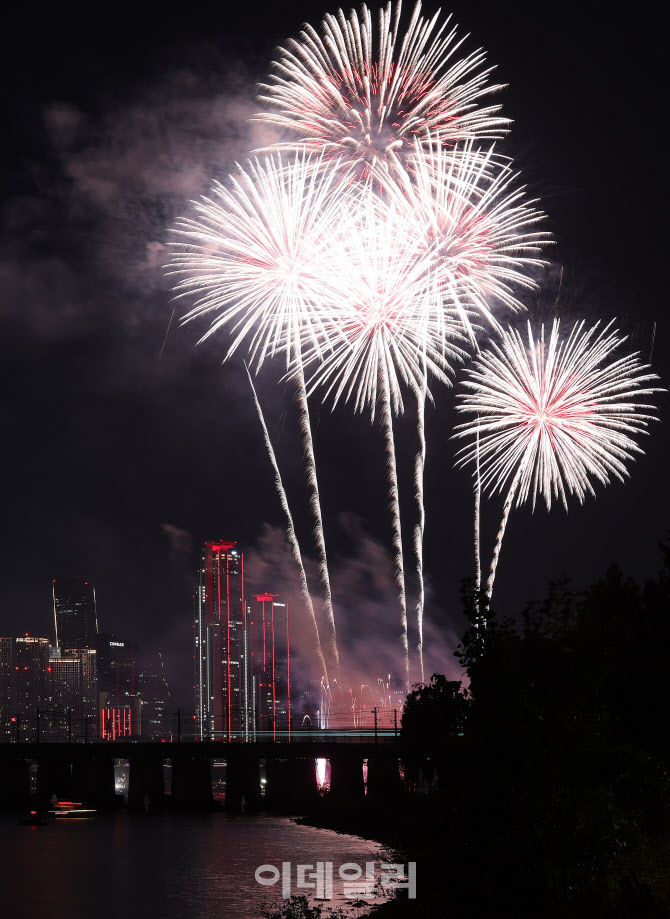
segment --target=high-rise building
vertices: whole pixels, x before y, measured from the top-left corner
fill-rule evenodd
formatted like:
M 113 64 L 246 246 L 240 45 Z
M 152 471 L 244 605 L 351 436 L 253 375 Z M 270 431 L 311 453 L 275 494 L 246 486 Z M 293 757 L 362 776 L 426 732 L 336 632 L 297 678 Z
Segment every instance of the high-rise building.
M 55 646 L 50 653 L 50 709 L 48 713 L 51 733 L 64 740 L 81 741 L 93 740 L 97 733 L 98 692 L 97 681 L 96 650 L 87 648 L 62 650 Z
M 11 727 L 12 705 L 12 638 L 0 637 L 0 742 L 11 739 L 12 733 Z
M 141 706 L 141 727 L 142 737 L 146 739 L 169 739 L 172 730 L 170 704 L 170 694 L 163 664 L 162 655 L 158 652 L 143 652 L 140 656 L 138 681 Z
M 57 578 L 52 581 L 56 643 L 60 648 L 90 648 L 94 646 L 98 630 L 95 589 L 89 579 L 84 577 Z
M 199 739 L 250 740 L 270 737 L 276 740 L 290 738 L 291 724 L 289 622 L 288 605 L 280 601 L 275 594 L 257 594 L 247 603 L 245 599 L 243 555 L 235 549 L 233 542 L 208 542 L 204 544 L 195 601 L 194 641 L 196 732 Z
M 16 639 L 14 661 L 16 693 L 16 715 L 19 725 L 17 732 L 22 741 L 37 740 L 46 723 L 45 711 L 48 709 L 51 690 L 51 675 L 49 651 L 50 643 L 48 638 L 32 637 L 27 635 Z
M 289 635 L 289 605 L 277 600 L 277 595 L 267 593 L 254 595 L 249 605 L 248 623 L 250 651 L 250 668 L 252 727 L 252 737 L 279 739 L 283 736 L 290 738 L 291 725 L 290 718 L 290 658 Z
M 244 574 L 243 555 L 234 548 L 235 542 L 207 541 L 203 548 L 195 601 L 194 644 L 196 727 L 200 739 L 249 740 L 250 718 L 248 645 L 244 591 Z
M 138 650 L 137 645 L 117 636 L 106 633 L 98 633 L 94 645 L 97 652 L 97 667 L 99 688 L 99 692 L 107 692 L 117 696 L 134 696 L 138 691 L 137 668 L 137 658 Z
M 99 720 L 100 736 L 106 739 L 139 735 L 141 731 L 141 719 L 137 659 L 138 649 L 135 644 L 117 636 L 99 633 L 96 638 L 100 722 Z

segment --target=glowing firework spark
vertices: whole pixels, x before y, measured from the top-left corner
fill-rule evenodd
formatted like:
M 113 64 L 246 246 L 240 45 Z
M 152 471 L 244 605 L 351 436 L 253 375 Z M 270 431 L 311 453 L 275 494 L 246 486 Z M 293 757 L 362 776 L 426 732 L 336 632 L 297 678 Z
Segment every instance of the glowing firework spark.
M 317 348 L 323 339 L 318 333 L 322 315 L 337 294 L 329 283 L 332 273 L 327 268 L 332 238 L 346 220 L 335 180 L 335 169 L 323 169 L 305 154 L 285 165 L 279 156 L 251 164 L 233 180 L 230 190 L 216 182 L 212 197 L 194 203 L 197 218 L 179 220 L 170 269 L 182 278 L 176 287 L 179 296 L 194 295 L 198 298 L 184 322 L 209 313 L 215 314 L 205 338 L 227 325 L 232 330 L 232 341 L 225 357 L 229 358 L 246 338 L 258 372 L 265 358 L 283 352 L 298 384 L 300 410 L 321 579 L 326 591 L 326 608 L 331 634 L 331 649 L 339 671 L 339 657 L 314 456 L 301 356 L 301 337 Z
M 416 141 L 414 155 L 408 160 L 409 172 L 399 176 L 395 186 L 386 185 L 387 194 L 402 193 L 433 256 L 432 282 L 434 301 L 447 307 L 443 315 L 457 318 L 470 339 L 475 343 L 475 329 L 471 316 L 483 319 L 496 328 L 500 328 L 492 310 L 496 305 L 515 310 L 524 309 L 514 288 L 534 289 L 537 285 L 529 273 L 543 264 L 539 257 L 541 243 L 548 242 L 547 234 L 532 228 L 544 216 L 523 198 L 523 189 L 513 187 L 514 177 L 510 169 L 494 159 L 493 150 L 484 155 L 469 143 L 450 151 L 431 142 L 429 154 Z M 423 502 L 423 472 L 425 460 L 424 416 L 426 388 L 418 396 L 418 426 L 421 449 L 415 464 L 416 493 L 420 522 L 415 531 L 415 550 L 420 587 L 417 608 L 419 660 L 423 678 L 422 624 L 424 603 L 422 546 L 425 517 Z M 478 530 L 475 536 L 478 557 Z M 477 495 L 476 517 L 479 511 Z
M 387 400 L 397 414 L 403 409 L 402 389 L 405 384 L 417 395 L 420 450 L 415 466 L 415 489 L 420 521 L 414 535 L 420 595 L 417 606 L 419 664 L 422 660 L 423 578 L 422 546 L 424 525 L 423 470 L 425 455 L 424 414 L 428 375 L 448 384 L 453 365 L 464 357 L 459 342 L 475 336 L 470 313 L 480 314 L 497 326 L 491 311 L 493 300 L 512 308 L 522 309 L 512 286 L 536 287 L 528 272 L 543 264 L 537 256 L 546 234 L 528 228 L 543 216 L 524 200 L 522 191 L 511 189 L 512 173 L 467 144 L 456 155 L 438 151 L 424 156 L 415 148 L 415 169 L 396 183 L 388 183 L 384 197 L 365 191 L 359 193 L 359 227 L 338 242 L 345 253 L 332 257 L 343 265 L 340 283 L 342 299 L 330 316 L 322 316 L 317 345 L 305 344 L 305 360 L 320 361 L 310 380 L 310 387 L 323 386 L 334 402 L 352 400 L 356 411 L 369 407 L 373 416 L 378 400 L 381 404 L 390 479 L 390 498 L 394 521 L 394 538 L 404 646 L 407 642 L 402 543 L 392 431 Z
M 500 105 L 478 107 L 482 97 L 502 87 L 486 85 L 491 69 L 481 70 L 485 57 L 481 49 L 453 63 L 452 58 L 464 39 L 456 40 L 456 28 L 447 31 L 449 18 L 438 26 L 439 12 L 429 20 L 421 16 L 421 4 L 417 1 L 404 36 L 399 35 L 401 4 L 388 2 L 379 12 L 379 31 L 375 34 L 370 10 L 363 4 L 358 15 L 352 10 L 347 19 L 341 9 L 336 15 L 326 15 L 322 24 L 322 38 L 312 26 L 306 24 L 296 40 L 290 40 L 281 51 L 268 85 L 262 85 L 260 99 L 271 108 L 258 118 L 296 136 L 299 143 L 313 150 L 342 156 L 359 165 L 359 177 L 378 165 L 391 169 L 400 165 L 414 138 L 430 132 L 447 146 L 467 138 L 489 139 L 502 134 L 509 122 L 498 115 Z
M 548 343 L 543 326 L 536 341 L 529 323 L 527 345 L 517 331 L 510 329 L 475 361 L 464 384 L 468 391 L 460 396 L 459 411 L 474 413 L 473 419 L 458 426 L 456 437 L 478 437 L 478 441 L 460 450 L 459 466 L 473 461 L 481 464 L 481 485 L 491 493 L 502 492 L 510 481 L 486 587 L 487 598 L 491 596 L 500 549 L 511 507 L 532 498 L 533 508 L 539 495 L 544 499 L 548 510 L 559 496 L 567 510 L 567 493 L 575 494 L 581 503 L 588 493 L 595 495 L 591 477 L 606 485 L 612 475 L 622 481 L 627 474 L 625 462 L 643 452 L 632 437 L 645 432 L 655 407 L 638 400 L 660 389 L 647 385 L 658 377 L 634 355 L 614 357 L 613 353 L 625 340 L 611 326 L 586 328 L 583 321 L 576 324 L 565 341 L 559 341 L 559 320 L 554 320 Z

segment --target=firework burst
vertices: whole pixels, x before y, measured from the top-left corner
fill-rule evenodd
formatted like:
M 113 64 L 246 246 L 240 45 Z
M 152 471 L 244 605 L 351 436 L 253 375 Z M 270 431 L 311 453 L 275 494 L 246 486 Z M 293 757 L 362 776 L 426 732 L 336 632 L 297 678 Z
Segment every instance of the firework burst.
M 599 331 L 599 324 L 587 329 L 583 321 L 576 324 L 563 342 L 559 337 L 559 321 L 555 319 L 547 341 L 543 324 L 536 339 L 529 322 L 526 342 L 518 331 L 510 329 L 502 334 L 500 342 L 481 354 L 468 372 L 458 409 L 474 417 L 457 427 L 456 437 L 466 437 L 472 441 L 459 452 L 458 464 L 479 464 L 481 487 L 492 494 L 508 490 L 486 590 L 490 599 L 500 547 L 511 508 L 531 499 L 534 507 L 539 496 L 550 510 L 554 500 L 560 499 L 567 510 L 567 495 L 575 494 L 581 504 L 588 493 L 595 495 L 592 478 L 606 485 L 612 476 L 622 481 L 628 474 L 625 463 L 643 452 L 633 437 L 645 433 L 649 422 L 655 419 L 654 406 L 640 399 L 661 390 L 648 384 L 659 378 L 635 354 L 616 357 L 615 352 L 625 340 L 609 325 Z
M 212 197 L 192 202 L 196 216 L 177 221 L 169 271 L 180 278 L 175 288 L 178 297 L 195 296 L 195 304 L 182 320 L 186 322 L 213 313 L 211 325 L 203 339 L 226 326 L 231 329 L 231 342 L 226 354 L 227 360 L 246 338 L 257 371 L 268 356 L 284 353 L 287 364 L 296 359 L 296 348 L 305 336 L 315 345 L 324 338 L 317 333 L 321 316 L 338 296 L 327 268 L 329 247 L 344 218 L 342 196 L 338 194 L 336 169 L 321 169 L 322 158 L 302 154 L 286 162 L 277 154 L 260 162 L 255 159 L 231 178 L 230 189 L 214 182 Z
M 342 10 L 324 17 L 321 36 L 311 25 L 305 25 L 297 40 L 290 40 L 281 50 L 268 84 L 261 86 L 260 99 L 269 109 L 257 117 L 296 138 L 279 146 L 294 147 L 296 142 L 319 152 L 342 156 L 357 165 L 359 178 L 377 167 L 394 170 L 411 150 L 414 137 L 425 139 L 427 131 L 448 147 L 467 138 L 490 139 L 505 133 L 509 121 L 498 114 L 500 105 L 480 105 L 480 99 L 502 87 L 486 85 L 491 69 L 482 69 L 485 57 L 481 49 L 457 61 L 452 60 L 464 39 L 457 40 L 455 27 L 449 30 L 449 18 L 439 24 L 440 11 L 430 20 L 422 16 L 420 1 L 415 4 L 405 34 L 400 34 L 401 3 L 388 3 L 379 12 L 379 25 L 375 33 L 370 10 L 363 4 L 359 14 L 352 10 L 347 18 Z
M 356 412 L 369 408 L 373 419 L 378 401 L 383 401 L 385 391 L 396 415 L 403 410 L 402 388 L 406 385 L 415 392 L 422 391 L 426 369 L 441 382 L 448 383 L 454 364 L 464 359 L 464 336 L 459 323 L 434 296 L 433 270 L 435 266 L 434 251 L 425 247 L 416 221 L 407 206 L 387 202 L 363 189 L 355 198 L 351 196 L 348 211 L 357 214 L 356 224 L 332 239 L 331 265 L 338 264 L 340 298 L 334 308 L 322 317 L 317 331 L 303 338 L 304 364 L 317 363 L 308 383 L 310 391 L 322 386 L 334 402 L 352 401 Z
M 434 146 L 432 152 L 426 154 L 417 142 L 408 163 L 410 172 L 399 176 L 398 181 L 389 187 L 389 194 L 401 195 L 406 202 L 424 248 L 431 253 L 434 297 L 448 308 L 449 314 L 457 317 L 471 341 L 475 341 L 473 316 L 500 330 L 494 309 L 502 307 L 515 312 L 525 309 L 518 292 L 538 289 L 534 276 L 545 263 L 540 256 L 542 246 L 551 242 L 548 232 L 536 228 L 545 216 L 526 195 L 512 170 L 495 158 L 493 148 L 483 155 L 470 141 L 450 151 Z

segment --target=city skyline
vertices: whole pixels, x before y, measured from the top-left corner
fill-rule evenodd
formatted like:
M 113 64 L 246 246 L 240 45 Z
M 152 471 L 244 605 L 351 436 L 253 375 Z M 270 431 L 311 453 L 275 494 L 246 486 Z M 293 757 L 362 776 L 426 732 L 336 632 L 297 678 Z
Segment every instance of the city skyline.
M 7 573 L 0 584 L 1 633 L 17 635 L 28 618 L 35 634 L 45 635 L 53 614 L 43 597 L 54 574 L 89 572 L 96 578 L 100 618 L 116 617 L 121 634 L 133 628 L 139 644 L 160 633 L 168 664 L 191 637 L 190 577 L 198 562 L 196 548 L 224 525 L 244 546 L 249 566 L 284 574 L 274 587 L 291 605 L 296 637 L 308 632 L 298 584 L 282 551 L 284 525 L 244 370 L 240 364 L 221 365 L 222 347 L 212 341 L 193 348 L 202 330 L 178 328 L 179 309 L 166 337 L 173 306 L 163 268 L 168 227 L 191 198 L 207 192 L 211 177 L 224 176 L 259 138 L 250 122 L 256 88 L 278 45 L 316 13 L 312 3 L 268 10 L 262 30 L 249 10 L 237 10 L 216 22 L 201 9 L 181 22 L 136 15 L 133 29 L 116 28 L 112 42 L 80 22 L 44 19 L 11 79 L 17 99 L 16 142 L 2 150 L 6 202 L 2 225 L 7 333 L 3 340 L 3 383 L 8 393 L 8 482 L 13 483 L 1 550 Z M 487 51 L 497 82 L 509 84 L 495 99 L 515 124 L 499 150 L 516 156 L 533 193 L 540 197 L 558 244 L 542 279 L 543 297 L 528 303 L 530 318 L 552 315 L 557 301 L 564 317 L 617 318 L 645 359 L 650 355 L 663 384 L 670 377 L 660 273 L 660 208 L 644 176 L 660 174 L 654 144 L 645 145 L 645 166 L 619 167 L 608 128 L 632 111 L 640 124 L 653 124 L 654 103 L 647 91 L 657 56 L 634 56 L 650 40 L 643 23 L 576 7 L 544 20 L 530 2 L 507 10 L 456 3 L 444 10 Z M 662 485 L 669 435 L 665 423 L 657 425 L 626 485 L 616 485 L 568 514 L 520 511 L 510 524 L 495 590 L 500 610 L 517 616 L 527 600 L 545 594 L 549 581 L 567 572 L 580 585 L 594 580 L 616 559 L 635 577 L 653 574 L 660 562 L 655 543 L 666 534 L 669 508 Z M 366 656 L 359 625 L 366 621 L 381 651 L 395 641 L 397 614 L 387 556 L 390 537 L 378 433 L 361 419 L 314 406 L 314 437 L 329 548 L 341 575 L 333 595 L 345 656 L 357 666 Z M 439 655 L 446 670 L 464 624 L 459 597 L 460 579 L 474 572 L 470 543 L 472 497 L 468 474 L 453 472 L 453 397 L 449 392 L 427 414 L 425 571 L 428 579 L 427 624 L 443 640 Z M 312 526 L 302 500 L 294 407 L 277 374 L 258 381 L 259 395 L 287 482 L 300 537 L 306 544 Z M 397 440 L 402 456 L 401 502 L 411 497 L 411 465 L 416 448 L 412 426 L 400 420 Z M 347 582 L 358 577 L 362 557 L 371 572 L 368 593 L 349 596 Z M 483 506 L 483 533 L 492 543 L 500 509 Z M 190 698 L 190 665 L 177 678 L 181 700 Z M 558 77 L 551 63 L 573 48 L 571 66 Z M 13 10 L 17 34 L 23 34 L 22 12 Z M 100 55 L 85 54 L 92 40 Z

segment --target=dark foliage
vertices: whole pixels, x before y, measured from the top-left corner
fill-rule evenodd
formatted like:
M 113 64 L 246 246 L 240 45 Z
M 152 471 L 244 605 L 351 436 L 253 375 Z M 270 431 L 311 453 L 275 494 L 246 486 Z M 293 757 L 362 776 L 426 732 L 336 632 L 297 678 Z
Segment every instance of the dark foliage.
M 667 840 L 670 835 L 670 744 L 666 717 L 670 704 L 670 572 L 668 548 L 663 547 L 665 567 L 660 575 L 641 587 L 613 567 L 593 587 L 576 594 L 566 580 L 552 584 L 546 601 L 529 605 L 518 622 L 498 618 L 484 609 L 468 583 L 462 593 L 471 623 L 456 654 L 468 674 L 468 689 L 437 675 L 408 696 L 402 722 L 407 777 L 415 783 L 420 772 L 431 784 L 432 819 L 426 823 L 424 840 L 418 842 L 430 876 L 440 876 L 452 915 L 566 916 L 667 915 L 663 891 L 670 878 Z

